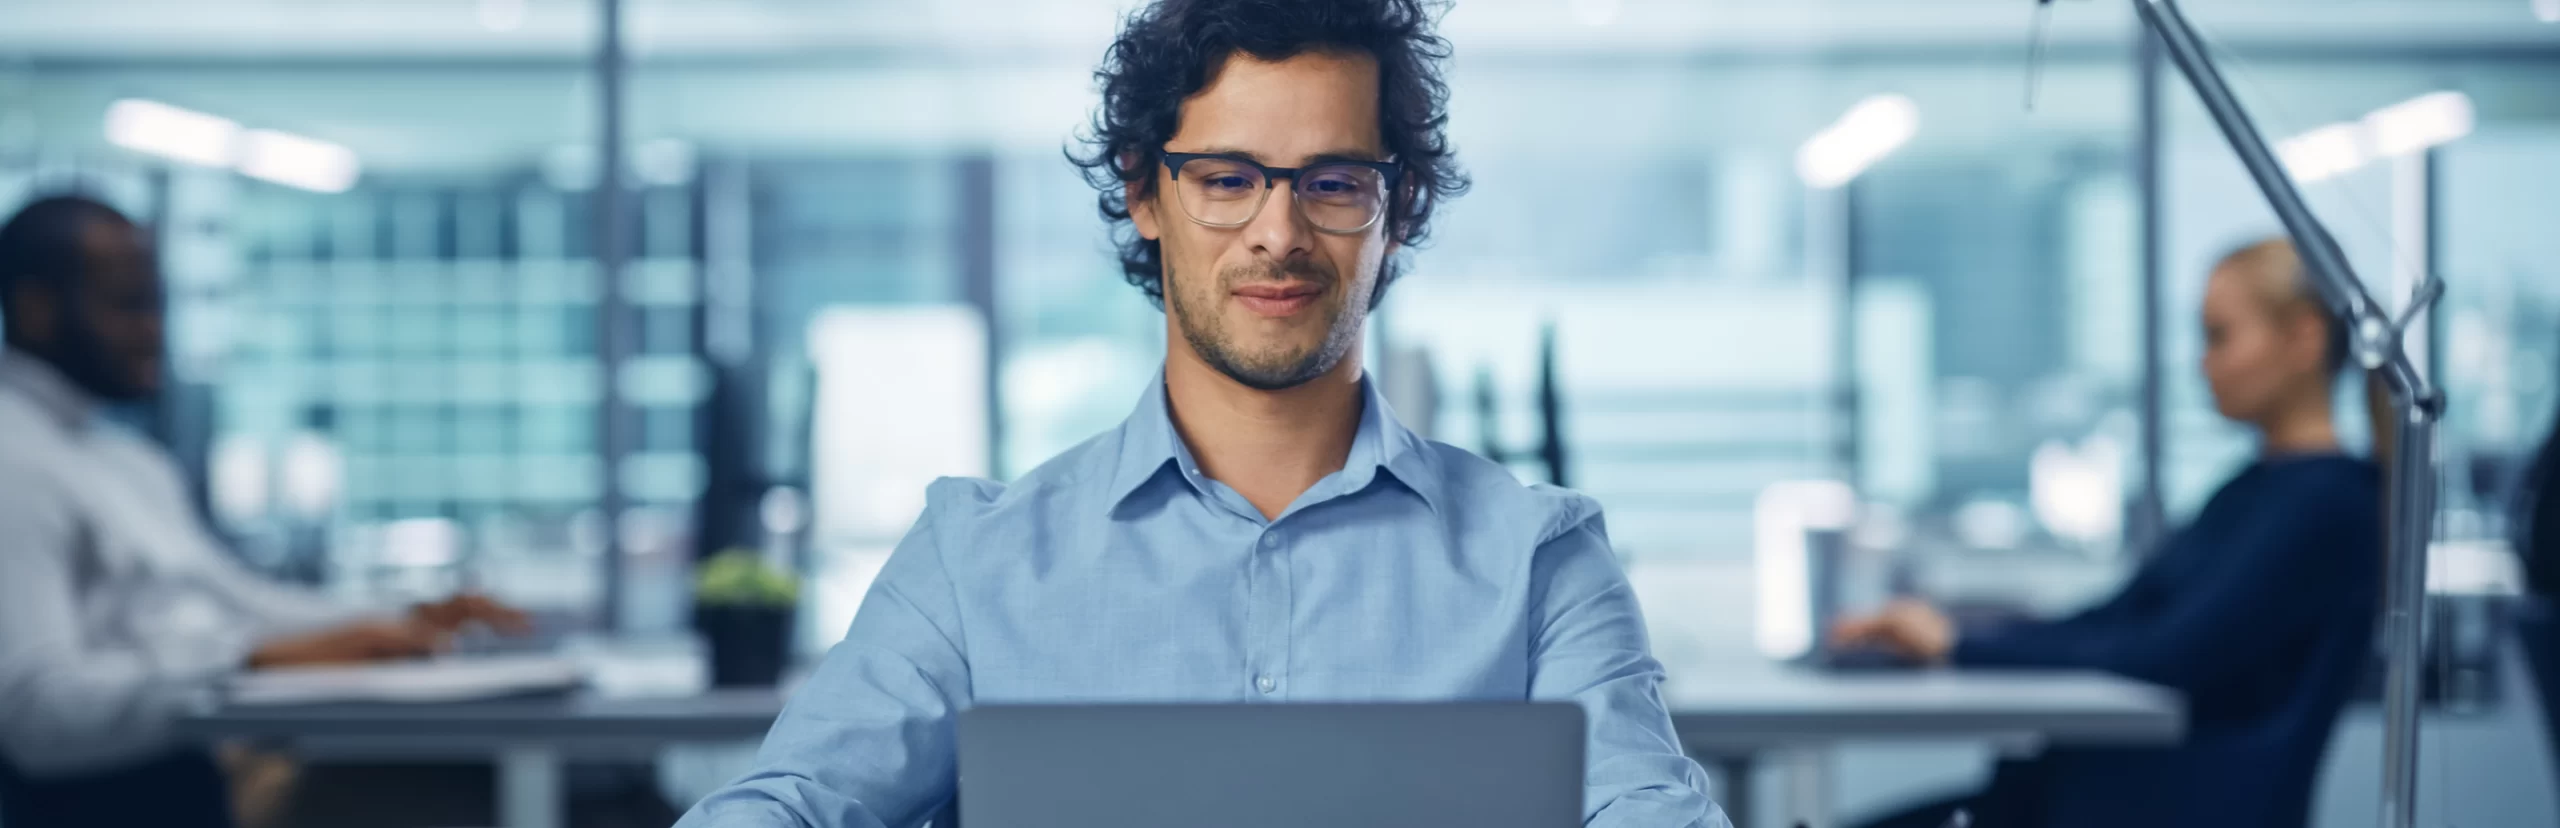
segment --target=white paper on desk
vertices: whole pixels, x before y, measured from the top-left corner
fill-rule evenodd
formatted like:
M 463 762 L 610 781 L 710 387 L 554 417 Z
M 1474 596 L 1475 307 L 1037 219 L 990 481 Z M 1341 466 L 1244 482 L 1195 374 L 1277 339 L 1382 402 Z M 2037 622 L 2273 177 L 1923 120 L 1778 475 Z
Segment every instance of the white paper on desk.
M 584 682 L 585 671 L 573 660 L 556 655 L 528 654 L 457 657 L 415 662 L 355 666 L 290 668 L 241 673 L 229 680 L 226 697 L 234 705 L 274 705 L 349 702 L 429 703 L 467 701 L 575 688 Z

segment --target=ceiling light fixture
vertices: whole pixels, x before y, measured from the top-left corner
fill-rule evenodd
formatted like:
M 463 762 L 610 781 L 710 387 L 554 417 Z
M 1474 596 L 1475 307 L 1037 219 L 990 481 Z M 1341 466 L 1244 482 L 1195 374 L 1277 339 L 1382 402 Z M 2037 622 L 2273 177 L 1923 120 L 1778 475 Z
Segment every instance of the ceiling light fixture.
M 236 167 L 242 174 L 271 182 L 324 193 L 340 193 L 352 188 L 360 173 L 360 162 L 352 150 L 334 143 L 273 130 L 252 130 L 243 135 Z
M 231 163 L 240 127 L 236 122 L 216 116 L 145 99 L 124 99 L 113 102 L 107 110 L 104 127 L 106 138 L 117 146 L 199 166 L 224 167 Z
M 1904 145 L 1916 134 L 1919 116 L 1915 102 L 1897 93 L 1869 97 L 1856 104 L 1831 125 L 1812 136 L 1801 146 L 1797 155 L 1797 173 L 1807 185 L 1823 190 L 1843 186 Z
M 2346 174 L 2378 160 L 2423 152 L 2466 137 L 2475 126 L 2475 108 L 2467 95 L 2457 91 L 2437 91 L 2374 110 L 2357 121 L 2324 125 L 2278 143 L 2276 151 L 2288 174 L 2305 184 Z

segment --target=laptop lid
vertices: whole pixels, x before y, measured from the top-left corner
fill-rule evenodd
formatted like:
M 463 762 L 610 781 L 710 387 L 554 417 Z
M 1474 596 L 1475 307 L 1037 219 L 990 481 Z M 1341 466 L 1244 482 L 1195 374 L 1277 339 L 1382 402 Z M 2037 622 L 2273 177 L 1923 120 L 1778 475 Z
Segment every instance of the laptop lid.
M 1339 704 L 983 706 L 964 711 L 959 720 L 959 818 L 969 828 L 1408 828 L 1419 825 L 1465 825 L 1474 828 L 1568 828 L 1582 824 L 1585 723 L 1582 709 L 1570 703 L 1437 703 L 1429 704 Z

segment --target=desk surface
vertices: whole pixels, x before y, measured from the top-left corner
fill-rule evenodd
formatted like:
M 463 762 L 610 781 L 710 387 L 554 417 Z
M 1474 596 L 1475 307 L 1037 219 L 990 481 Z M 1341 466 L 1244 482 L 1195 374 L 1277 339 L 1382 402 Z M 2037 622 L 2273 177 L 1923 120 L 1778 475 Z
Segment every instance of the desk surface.
M 623 745 L 760 739 L 782 709 L 783 694 L 773 689 L 733 689 L 672 698 L 615 698 L 592 694 L 450 703 L 406 704 L 219 705 L 187 718 L 182 727 L 192 734 L 209 738 L 255 738 L 292 741 L 317 739 L 335 742 L 415 741 L 447 745 L 540 743 L 574 747 L 590 743 Z
M 1988 740 L 2019 744 L 2134 745 L 2174 743 L 2184 731 L 2184 705 L 2171 691 L 2104 674 L 2069 672 L 1926 672 L 1830 673 L 1762 668 L 1729 671 L 1687 670 L 1676 673 L 1663 692 L 1680 738 L 1694 750 L 1755 750 L 1767 747 L 1861 740 L 1938 739 Z
M 2173 693 L 2099 674 L 1939 672 L 1828 674 L 1745 666 L 1729 670 L 1682 668 L 1664 690 L 1680 738 L 1694 750 L 1726 752 L 1871 739 L 1976 739 L 2024 743 L 2101 744 L 2158 744 L 2174 741 L 2183 730 L 2183 710 Z M 432 745 L 455 751 L 481 746 L 540 744 L 572 749 L 595 746 L 642 748 L 669 743 L 760 740 L 785 700 L 774 690 L 720 690 L 677 698 L 611 698 L 595 694 L 443 704 L 344 704 L 213 707 L 187 720 L 185 729 L 200 737 L 328 742 L 343 747 L 375 744 Z

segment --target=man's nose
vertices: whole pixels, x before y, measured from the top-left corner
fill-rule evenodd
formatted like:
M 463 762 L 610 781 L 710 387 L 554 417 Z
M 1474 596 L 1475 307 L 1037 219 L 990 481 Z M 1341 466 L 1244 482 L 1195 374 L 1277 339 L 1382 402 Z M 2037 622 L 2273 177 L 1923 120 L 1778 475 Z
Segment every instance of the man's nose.
M 1274 179 L 1269 185 L 1273 189 L 1260 212 L 1244 229 L 1244 239 L 1252 251 L 1272 262 L 1287 262 L 1298 256 L 1312 251 L 1315 231 L 1296 206 L 1293 178 Z

